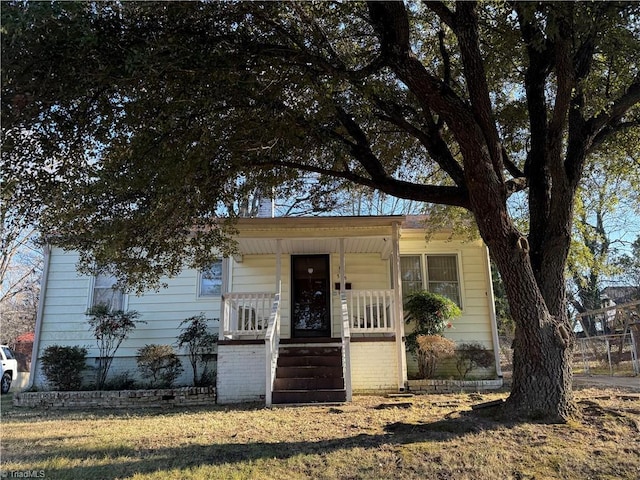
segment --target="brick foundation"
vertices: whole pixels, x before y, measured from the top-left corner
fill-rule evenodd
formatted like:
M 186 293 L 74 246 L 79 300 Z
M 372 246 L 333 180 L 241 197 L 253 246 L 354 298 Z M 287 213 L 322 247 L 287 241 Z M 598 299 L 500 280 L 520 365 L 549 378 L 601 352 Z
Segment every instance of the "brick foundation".
M 441 380 L 437 379 L 415 380 L 409 380 L 409 391 L 413 393 L 425 393 L 429 394 L 438 393 L 448 393 L 475 392 L 498 389 L 503 386 L 503 380 L 501 379 L 485 380 Z

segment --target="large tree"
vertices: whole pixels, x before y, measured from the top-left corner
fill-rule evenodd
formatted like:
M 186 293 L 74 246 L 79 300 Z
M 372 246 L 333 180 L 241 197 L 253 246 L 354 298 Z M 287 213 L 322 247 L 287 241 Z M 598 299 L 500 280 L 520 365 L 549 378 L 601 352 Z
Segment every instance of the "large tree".
M 275 188 L 278 196 L 307 195 L 321 201 L 324 192 L 355 183 L 399 198 L 462 207 L 472 214 L 500 272 L 516 325 L 512 392 L 506 407 L 515 413 L 561 421 L 572 415 L 570 356 L 573 338 L 567 314 L 564 276 L 576 194 L 588 156 L 614 142 L 637 143 L 639 118 L 640 5 L 632 2 L 431 2 L 419 3 L 386 2 L 178 3 L 27 3 L 3 4 L 2 67 L 3 162 L 6 150 L 15 153 L 4 166 L 10 176 L 21 176 L 22 202 L 43 205 L 35 221 L 62 246 L 79 250 L 86 265 L 114 265 L 126 281 L 141 288 L 152 286 L 162 274 L 176 273 L 185 262 L 196 265 L 211 260 L 213 245 L 228 252 L 231 224 L 221 219 L 221 206 L 230 205 L 254 188 Z M 513 194 L 527 198 L 531 233 L 521 233 L 510 214 L 508 202 Z

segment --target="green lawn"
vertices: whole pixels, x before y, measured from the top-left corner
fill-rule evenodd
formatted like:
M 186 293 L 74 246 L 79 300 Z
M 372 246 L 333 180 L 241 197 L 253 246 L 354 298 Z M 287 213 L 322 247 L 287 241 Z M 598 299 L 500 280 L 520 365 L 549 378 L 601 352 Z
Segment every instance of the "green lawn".
M 14 408 L 8 394 L 2 397 L 2 472 L 42 471 L 47 479 L 204 479 L 208 478 L 237 479 L 405 479 L 634 479 L 640 478 L 640 396 L 612 391 L 584 390 L 577 392 L 584 419 L 567 425 L 500 422 L 470 413 L 471 404 L 503 397 L 507 394 L 420 396 L 410 398 L 356 397 L 352 404 L 334 407 L 315 406 L 267 410 L 257 405 L 231 406 L 183 410 L 108 411 L 57 411 Z

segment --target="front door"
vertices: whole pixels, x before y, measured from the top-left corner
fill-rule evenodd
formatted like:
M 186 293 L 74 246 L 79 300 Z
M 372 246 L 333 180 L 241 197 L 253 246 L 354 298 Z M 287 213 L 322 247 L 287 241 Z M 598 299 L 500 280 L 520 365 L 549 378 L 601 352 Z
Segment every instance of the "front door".
M 292 337 L 330 337 L 330 292 L 329 255 L 299 255 L 291 257 L 292 273 Z

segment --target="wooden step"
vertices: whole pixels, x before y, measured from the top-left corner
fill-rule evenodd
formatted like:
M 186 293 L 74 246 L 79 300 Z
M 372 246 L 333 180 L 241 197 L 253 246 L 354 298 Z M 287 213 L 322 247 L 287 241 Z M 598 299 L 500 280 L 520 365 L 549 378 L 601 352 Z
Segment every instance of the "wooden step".
M 331 366 L 289 366 L 285 367 L 278 367 L 276 370 L 276 378 L 342 378 L 343 374 L 343 370 L 341 366 L 337 367 Z
M 321 366 L 342 367 L 342 359 L 341 355 L 322 356 L 318 355 L 302 356 L 286 355 L 284 356 L 279 356 L 278 361 L 278 367 L 301 366 Z
M 312 347 L 308 346 L 291 346 L 289 347 L 280 347 L 279 352 L 279 356 L 342 356 L 342 352 L 341 347 L 333 346 L 316 346 Z
M 286 390 L 314 390 L 337 389 L 345 389 L 344 380 L 341 376 L 340 378 L 275 378 L 273 390 L 283 391 Z
M 308 338 L 296 338 L 280 339 L 280 345 L 309 345 L 311 346 L 325 344 L 341 345 L 342 341 L 342 338 L 318 337 L 310 337 Z
M 346 402 L 346 391 L 343 389 L 323 389 L 321 390 L 298 390 L 276 391 L 273 392 L 272 397 L 273 403 L 278 404 L 305 403 L 331 403 Z
M 346 394 L 342 364 L 342 347 L 325 343 L 307 343 L 280 346 L 272 399 L 273 404 L 339 403 L 346 401 Z

